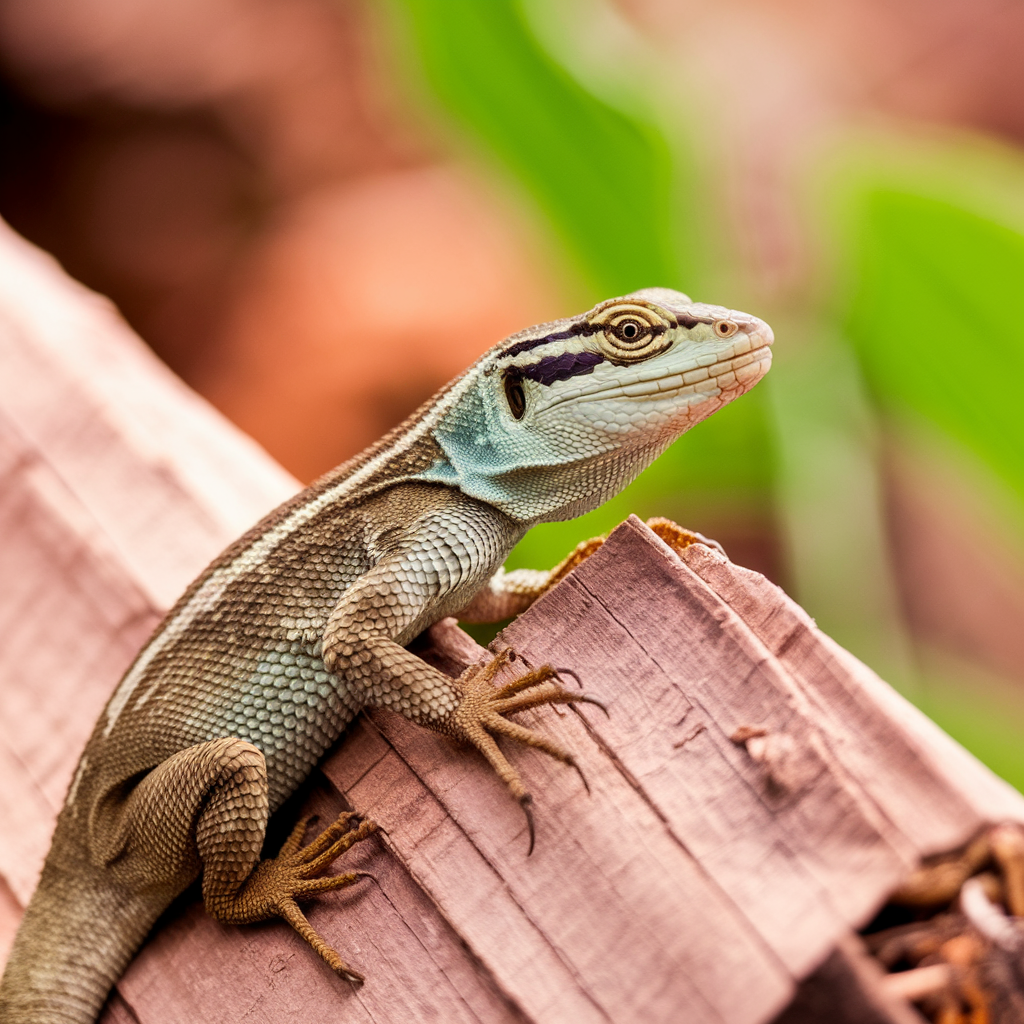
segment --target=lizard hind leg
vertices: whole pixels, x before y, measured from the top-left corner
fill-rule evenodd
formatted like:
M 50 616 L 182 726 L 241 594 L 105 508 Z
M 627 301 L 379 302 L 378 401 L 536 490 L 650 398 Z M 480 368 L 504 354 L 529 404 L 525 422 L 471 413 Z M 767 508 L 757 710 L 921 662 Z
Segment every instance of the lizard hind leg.
M 246 924 L 282 916 L 334 970 L 351 982 L 363 979 L 314 931 L 297 906 L 297 901 L 353 884 L 364 872 L 316 878 L 333 860 L 377 830 L 377 825 L 350 811 L 343 814 L 304 848 L 300 846 L 310 819 L 299 821 L 276 858 L 260 860 L 269 812 L 268 778 L 265 757 L 255 745 L 236 737 L 222 737 L 176 753 L 153 769 L 127 796 L 100 808 L 91 822 L 93 853 L 107 863 L 111 876 L 129 889 L 160 890 L 166 896 L 157 913 L 201 872 L 206 911 L 223 923 Z
M 318 836 L 304 847 L 300 844 L 312 819 L 307 817 L 297 823 L 276 857 L 259 861 L 240 885 L 218 850 L 222 833 L 219 826 L 226 809 L 211 802 L 197 832 L 197 840 L 204 863 L 203 895 L 208 911 L 224 923 L 246 924 L 281 916 L 338 975 L 356 985 L 365 980 L 314 929 L 298 906 L 298 902 L 316 895 L 350 886 L 369 873 L 357 871 L 343 874 L 318 877 L 319 873 L 354 845 L 374 834 L 378 826 L 354 812 L 344 812 Z

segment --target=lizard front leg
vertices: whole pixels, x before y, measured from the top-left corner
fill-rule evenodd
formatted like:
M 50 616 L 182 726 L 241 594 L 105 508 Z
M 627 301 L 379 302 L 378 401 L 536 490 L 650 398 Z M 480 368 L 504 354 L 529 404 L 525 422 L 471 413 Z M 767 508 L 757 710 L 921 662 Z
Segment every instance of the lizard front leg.
M 315 877 L 347 849 L 375 832 L 376 826 L 352 813 L 343 814 L 304 849 L 299 846 L 310 819 L 300 821 L 276 858 L 259 860 L 269 811 L 267 770 L 263 754 L 256 745 L 228 736 L 188 748 L 160 763 L 118 804 L 100 808 L 91 826 L 97 834 L 94 850 L 107 863 L 113 875 L 129 887 L 165 890 L 169 900 L 201 871 L 204 902 L 210 915 L 225 923 L 245 924 L 282 916 L 340 976 L 356 983 L 363 979 L 311 928 L 296 901 L 353 884 L 363 873 Z
M 366 704 L 391 708 L 416 723 L 471 744 L 482 753 L 526 812 L 533 846 L 532 799 L 520 775 L 499 748 L 494 737 L 504 737 L 541 750 L 579 771 L 573 755 L 542 735 L 508 719 L 509 714 L 546 704 L 598 703 L 585 694 L 566 690 L 556 682 L 555 670 L 545 665 L 502 687 L 493 686 L 494 676 L 510 657 L 506 654 L 483 665 L 470 666 L 458 679 L 451 679 L 401 646 L 448 611 L 464 578 L 459 574 L 460 560 L 446 557 L 448 549 L 442 534 L 433 545 L 423 542 L 430 532 L 420 527 L 416 547 L 403 547 L 382 560 L 347 591 L 329 618 L 323 637 L 323 660 L 329 670 L 341 676 Z M 463 528 L 457 538 L 468 565 L 474 564 L 471 532 Z

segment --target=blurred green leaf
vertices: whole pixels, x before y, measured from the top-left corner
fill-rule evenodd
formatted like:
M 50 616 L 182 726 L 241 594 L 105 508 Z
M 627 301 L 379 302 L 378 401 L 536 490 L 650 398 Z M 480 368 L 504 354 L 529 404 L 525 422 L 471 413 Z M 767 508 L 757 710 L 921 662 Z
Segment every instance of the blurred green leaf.
M 847 327 L 861 358 L 869 384 L 882 408 L 924 416 L 971 449 L 1024 498 L 1024 234 L 947 201 L 879 187 L 866 195 L 855 257 L 858 282 Z
M 855 186 L 847 241 L 851 296 L 844 323 L 878 407 L 890 415 L 898 430 L 931 431 L 949 453 L 974 459 L 1013 494 L 1018 502 L 1004 525 L 1020 530 L 1020 501 L 1024 496 L 1024 219 L 1020 208 L 1021 166 L 1013 155 L 980 147 L 957 145 L 869 171 Z M 1011 783 L 1024 788 L 1024 763 L 1020 751 L 1021 706 L 1014 687 L 984 686 L 963 668 L 945 671 L 925 670 L 914 701 L 950 734 Z
M 986 686 L 978 681 L 968 667 L 961 671 L 929 671 L 925 677 L 926 685 L 914 701 L 930 718 L 995 772 L 1024 793 L 1024 751 L 1020 739 L 1024 731 L 1024 712 L 1019 688 Z
M 653 128 L 627 116 L 587 92 L 542 50 L 528 28 L 517 5 L 509 0 L 401 0 L 428 83 L 448 112 L 492 151 L 533 195 L 601 297 L 652 285 L 679 286 L 680 276 L 674 234 L 672 163 L 668 147 Z

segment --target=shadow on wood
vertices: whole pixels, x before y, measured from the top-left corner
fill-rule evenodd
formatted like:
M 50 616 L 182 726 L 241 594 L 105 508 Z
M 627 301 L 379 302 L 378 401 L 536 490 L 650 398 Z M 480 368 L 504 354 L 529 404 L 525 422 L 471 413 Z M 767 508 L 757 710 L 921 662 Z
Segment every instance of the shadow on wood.
M 857 1020 L 915 1020 L 913 1010 L 878 997 L 852 932 L 867 922 L 923 856 L 960 846 L 987 822 L 1024 819 L 1024 801 L 829 638 L 780 589 L 702 545 L 677 555 L 632 518 L 595 555 L 497 637 L 527 664 L 570 668 L 610 712 L 545 709 L 522 718 L 576 753 L 592 790 L 588 797 L 577 774 L 530 749 L 510 752 L 536 797 L 537 849 L 529 858 L 523 816 L 481 758 L 383 711 L 363 715 L 321 767 L 303 798 L 324 820 L 353 805 L 387 830 L 349 853 L 339 870 L 364 869 L 375 877 L 310 905 L 313 925 L 369 980 L 358 990 L 336 978 L 282 922 L 240 929 L 214 923 L 192 893 L 171 909 L 117 986 L 102 1020 L 146 1024 L 259 1021 L 656 1022 L 766 1022 L 788 1005 L 802 979 L 812 978 L 783 1019 L 790 1024 L 819 1019 L 830 997 L 870 1007 Z M 211 555 L 295 487 L 263 454 L 165 371 L 103 302 L 64 277 L 53 263 L 7 231 L 0 238 L 0 613 L 5 639 L 0 662 L 0 939 L 9 937 L 34 884 L 77 754 L 117 678 L 169 602 Z M 487 654 L 447 619 L 422 638 L 420 653 L 453 674 Z

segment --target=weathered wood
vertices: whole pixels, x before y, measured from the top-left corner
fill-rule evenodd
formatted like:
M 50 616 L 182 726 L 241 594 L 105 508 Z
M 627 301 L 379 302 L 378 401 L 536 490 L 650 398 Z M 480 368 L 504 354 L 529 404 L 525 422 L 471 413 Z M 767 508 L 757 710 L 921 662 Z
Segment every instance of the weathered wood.
M 850 956 L 850 930 L 863 924 L 922 855 L 957 846 L 987 820 L 1024 819 L 1024 802 L 846 652 L 836 647 L 778 588 L 700 545 L 678 557 L 633 519 L 594 556 L 498 637 L 528 663 L 570 667 L 611 712 L 544 709 L 521 717 L 576 753 L 593 791 L 588 797 L 577 774 L 534 750 L 509 749 L 536 796 L 537 850 L 528 859 L 524 817 L 480 758 L 383 711 L 362 717 L 285 814 L 293 817 L 303 803 L 326 820 L 348 805 L 370 814 L 388 830 L 354 850 L 337 869 L 364 868 L 376 876 L 310 906 L 313 924 L 369 977 L 359 991 L 340 981 L 280 921 L 243 929 L 219 926 L 190 891 L 165 917 L 122 979 L 103 1014 L 106 1024 L 269 1021 L 653 1022 L 765 1022 L 783 1009 L 804 977 L 804 1021 L 810 996 L 846 987 L 882 1020 L 901 1017 L 878 1001 L 869 969 Z M 78 751 L 117 678 L 168 602 L 217 549 L 296 486 L 262 454 L 158 365 L 104 303 L 65 278 L 51 261 L 0 229 L 0 628 L 0 950 L 33 886 Z M 486 654 L 448 621 L 431 629 L 420 652 L 452 675 Z
M 723 562 L 706 547 L 695 546 L 684 553 L 683 560 L 737 612 L 795 680 L 818 715 L 827 720 L 829 736 L 845 766 L 889 820 L 898 822 L 923 857 L 957 847 L 985 821 L 1019 818 L 1021 795 L 989 770 L 849 652 L 816 629 L 809 615 L 761 575 Z
M 708 584 L 635 520 L 618 529 L 598 553 L 500 636 L 532 664 L 561 660 L 613 711 L 611 717 L 544 710 L 527 717 L 576 753 L 593 789 L 588 798 L 575 775 L 532 750 L 512 754 L 538 795 L 538 847 L 525 859 L 525 826 L 501 787 L 477 757 L 457 757 L 450 744 L 384 712 L 375 712 L 323 766 L 324 777 L 385 827 L 388 836 L 370 868 L 383 879 L 414 879 L 436 919 L 448 922 L 471 953 L 477 970 L 531 1020 L 673 1020 L 683 1008 L 690 1020 L 766 1021 L 851 929 L 864 923 L 921 855 L 916 820 L 893 821 L 843 761 L 850 727 L 821 712 L 807 687 Z M 119 988 L 144 1022 L 135 987 L 182 990 L 197 983 L 195 964 L 202 964 L 203 988 L 255 941 L 246 932 L 220 928 L 194 911 L 188 922 L 188 968 L 169 981 L 167 944 L 185 944 L 187 932 L 175 922 L 161 934 L 163 956 L 143 952 Z M 917 723 L 921 781 L 935 800 L 926 842 L 942 828 L 951 846 L 966 838 L 981 821 L 964 773 L 952 781 L 927 770 L 927 757 L 946 742 L 927 721 Z M 319 907 L 353 959 L 362 934 L 380 934 L 380 908 L 368 901 Z M 414 971 L 403 989 L 407 1002 L 387 997 L 390 1019 L 412 1019 L 421 999 L 441 1005 L 427 961 Z M 761 583 L 706 548 L 685 555 L 740 603 L 724 581 Z M 435 652 L 454 671 L 480 655 L 450 625 L 434 628 Z M 883 738 L 899 724 L 867 713 L 875 682 L 862 687 L 844 676 L 850 697 Z M 871 783 L 882 794 L 901 784 L 906 767 L 896 751 L 877 767 Z M 384 1013 L 369 985 L 356 996 L 340 993 L 331 1013 L 355 1000 Z M 752 607 L 775 601 L 774 622 L 791 606 L 780 591 L 770 587 Z M 1000 809 L 1021 818 L 1024 803 L 1007 790 Z M 410 892 L 390 889 L 382 882 L 390 906 L 401 907 Z M 801 642 L 823 639 L 800 613 Z M 978 765 L 982 794 L 1002 791 Z M 241 1019 L 220 998 L 217 1021 Z M 406 965 L 423 960 L 422 947 L 405 950 Z M 320 1021 L 320 996 L 303 1012 Z M 744 727 L 766 735 L 733 741 Z M 902 719 L 918 713 L 897 703 Z
M 495 990 L 455 933 L 396 859 L 388 856 L 379 840 L 370 840 L 346 858 L 345 869 L 371 870 L 375 877 L 309 909 L 310 921 L 356 965 L 370 964 L 376 981 L 358 991 L 332 974 L 291 930 L 276 923 L 245 929 L 226 928 L 211 920 L 195 898 L 179 909 L 141 953 L 117 988 L 139 1022 L 157 1021 L 180 1024 L 292 1019 L 315 1024 L 338 1021 L 403 1021 L 504 1022 L 516 1024 L 523 1020 L 512 1003 Z M 341 799 L 326 787 L 307 804 L 327 821 L 344 808 Z
M 963 798 L 972 794 L 969 775 L 952 782 L 894 737 L 902 723 L 915 717 L 921 752 L 936 753 L 950 741 L 901 700 L 871 704 L 877 684 L 863 665 L 844 675 L 845 689 L 864 713 L 873 706 L 872 730 L 893 744 L 870 768 L 840 715 L 822 715 L 814 676 L 795 674 L 765 646 L 732 607 L 637 521 L 619 530 L 579 571 L 506 630 L 502 637 L 533 664 L 559 661 L 573 668 L 597 696 L 615 707 L 610 722 L 593 720 L 592 729 L 643 790 L 679 840 L 749 916 L 759 934 L 798 977 L 819 961 L 846 927 L 864 924 L 898 880 L 940 834 L 948 849 L 966 840 L 981 824 L 981 812 Z M 752 575 L 703 547 L 687 556 L 741 606 L 737 593 Z M 1020 817 L 1024 801 L 964 753 L 970 771 L 983 780 L 976 788 L 979 802 L 998 792 L 1000 817 Z M 901 789 L 908 771 L 930 800 L 902 819 L 874 796 Z M 770 620 L 792 606 L 780 591 L 759 577 L 762 594 L 754 609 Z M 821 663 L 835 652 L 802 612 L 799 629 Z M 745 727 L 764 729 L 762 760 L 729 738 Z M 898 708 L 899 722 L 889 717 L 889 706 Z

